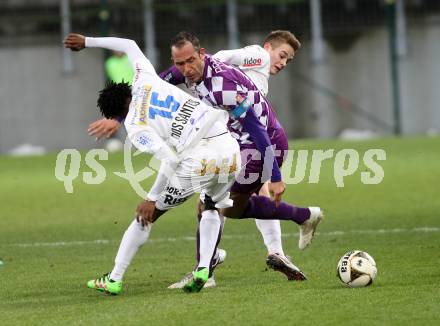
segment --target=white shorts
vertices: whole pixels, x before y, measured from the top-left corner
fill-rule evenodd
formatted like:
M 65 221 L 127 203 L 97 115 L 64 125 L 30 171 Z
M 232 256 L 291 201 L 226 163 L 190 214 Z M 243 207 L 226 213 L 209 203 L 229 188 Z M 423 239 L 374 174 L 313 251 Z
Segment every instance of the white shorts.
M 241 159 L 239 146 L 236 140 L 227 131 L 227 133 L 207 139 L 202 139 L 183 159 L 179 164 L 164 190 L 159 196 L 156 202 L 156 208 L 160 210 L 167 210 L 177 206 L 183 202 L 195 193 L 200 193 L 200 199 L 204 202 L 206 195 L 211 198 L 217 208 L 224 208 L 232 206 L 232 201 L 229 197 L 229 190 L 235 180 L 236 175 L 240 172 L 241 164 Z

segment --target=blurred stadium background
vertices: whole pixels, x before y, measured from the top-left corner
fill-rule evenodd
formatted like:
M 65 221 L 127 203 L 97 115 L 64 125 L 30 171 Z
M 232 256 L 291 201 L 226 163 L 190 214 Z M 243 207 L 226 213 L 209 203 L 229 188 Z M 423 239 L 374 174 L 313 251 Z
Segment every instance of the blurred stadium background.
M 99 117 L 95 104 L 98 91 L 106 81 L 102 62 L 108 54 L 100 51 L 87 51 L 74 55 L 62 48 L 62 39 L 67 32 L 72 31 L 91 36 L 120 36 L 134 39 L 143 47 L 159 72 L 170 65 L 168 40 L 180 30 L 190 30 L 200 37 L 203 46 L 213 53 L 221 49 L 234 48 L 250 44 L 261 43 L 267 33 L 276 29 L 288 29 L 298 37 L 303 45 L 286 71 L 270 80 L 270 98 L 290 138 L 318 137 L 329 138 L 340 136 L 344 130 L 351 129 L 383 135 L 435 134 L 440 128 L 440 63 L 440 1 L 436 0 L 236 0 L 213 0 L 197 1 L 175 0 L 1 0 L 0 5 L 0 153 L 5 153 L 24 143 L 41 146 L 50 151 L 66 148 L 96 148 L 96 144 L 86 131 L 88 124 Z

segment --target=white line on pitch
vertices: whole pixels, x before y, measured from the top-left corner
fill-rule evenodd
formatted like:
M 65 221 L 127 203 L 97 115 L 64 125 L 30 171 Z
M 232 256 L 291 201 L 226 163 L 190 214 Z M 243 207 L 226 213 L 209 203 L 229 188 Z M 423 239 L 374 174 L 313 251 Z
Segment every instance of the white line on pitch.
M 318 232 L 315 234 L 322 236 L 333 236 L 337 235 L 340 236 L 352 234 L 378 234 L 407 233 L 418 232 L 422 233 L 439 232 L 440 228 L 438 227 L 418 227 L 420 228 L 405 229 L 401 228 L 389 229 L 365 230 L 332 231 L 326 232 Z M 105 245 L 119 242 L 119 240 L 96 239 L 98 240 L 84 241 L 71 241 L 49 242 L 21 243 L 6 244 L 6 246 L 21 247 L 54 247 L 71 246 L 94 245 Z M 187 236 L 174 238 L 174 237 L 150 239 L 147 242 L 165 242 L 188 241 L 195 241 L 195 237 Z M 226 234 L 221 237 L 224 239 L 248 239 L 257 237 L 260 235 L 256 233 L 254 234 L 244 234 L 230 235 Z M 287 237 L 298 236 L 298 233 L 291 233 L 287 234 L 282 234 L 282 237 Z

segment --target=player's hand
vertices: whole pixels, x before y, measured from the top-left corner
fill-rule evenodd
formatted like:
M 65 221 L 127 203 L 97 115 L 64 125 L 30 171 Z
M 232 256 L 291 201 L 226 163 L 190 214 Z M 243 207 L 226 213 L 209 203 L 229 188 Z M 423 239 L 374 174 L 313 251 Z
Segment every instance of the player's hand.
M 80 34 L 71 33 L 65 37 L 63 42 L 65 47 L 65 48 L 69 48 L 73 51 L 79 51 L 85 48 L 85 36 L 84 36 Z
M 155 210 L 155 201 L 145 200 L 143 200 L 138 206 L 136 210 L 136 217 L 137 221 L 141 223 L 143 227 L 150 223 L 153 223 L 153 218 Z
M 108 138 L 116 133 L 119 129 L 121 125 L 117 120 L 104 118 L 99 120 L 95 121 L 89 125 L 88 130 L 89 135 L 91 136 L 95 136 L 97 141 L 98 140 L 104 137 Z
M 284 193 L 285 189 L 285 185 L 283 181 L 281 181 L 277 182 L 269 183 L 269 191 L 272 197 L 276 204 L 276 207 L 278 207 L 281 201 L 282 194 Z

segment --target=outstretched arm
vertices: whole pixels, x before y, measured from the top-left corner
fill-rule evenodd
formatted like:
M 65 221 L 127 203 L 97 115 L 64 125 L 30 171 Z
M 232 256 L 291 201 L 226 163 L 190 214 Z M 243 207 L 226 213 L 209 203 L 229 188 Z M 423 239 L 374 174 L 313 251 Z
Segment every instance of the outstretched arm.
M 138 46 L 135 41 L 127 39 L 112 37 L 86 37 L 80 34 L 70 33 L 64 40 L 64 46 L 73 50 L 74 51 L 79 51 L 85 48 L 102 48 L 110 50 L 122 52 L 126 54 L 135 71 L 139 69 L 136 63 L 140 63 L 144 66 L 141 68 L 147 68 L 148 70 L 155 71 L 153 67 L 149 61 Z
M 66 48 L 70 48 L 73 51 L 79 51 L 85 48 L 85 36 L 84 36 L 80 34 L 73 33 L 71 33 L 65 37 L 63 43 Z
M 88 37 L 78 34 L 70 33 L 64 40 L 64 44 L 66 48 L 70 48 L 74 51 L 79 51 L 87 47 L 97 47 L 126 53 L 131 63 L 140 69 L 145 69 L 145 65 L 150 65 L 154 72 L 154 68 L 133 40 L 110 37 L 96 38 Z M 135 111 L 130 110 L 126 118 L 131 122 L 126 127 L 128 136 L 135 147 L 141 151 L 153 154 L 160 160 L 165 159 L 176 161 L 178 160 L 175 154 L 163 140 L 157 134 L 152 127 L 148 125 L 137 116 Z

